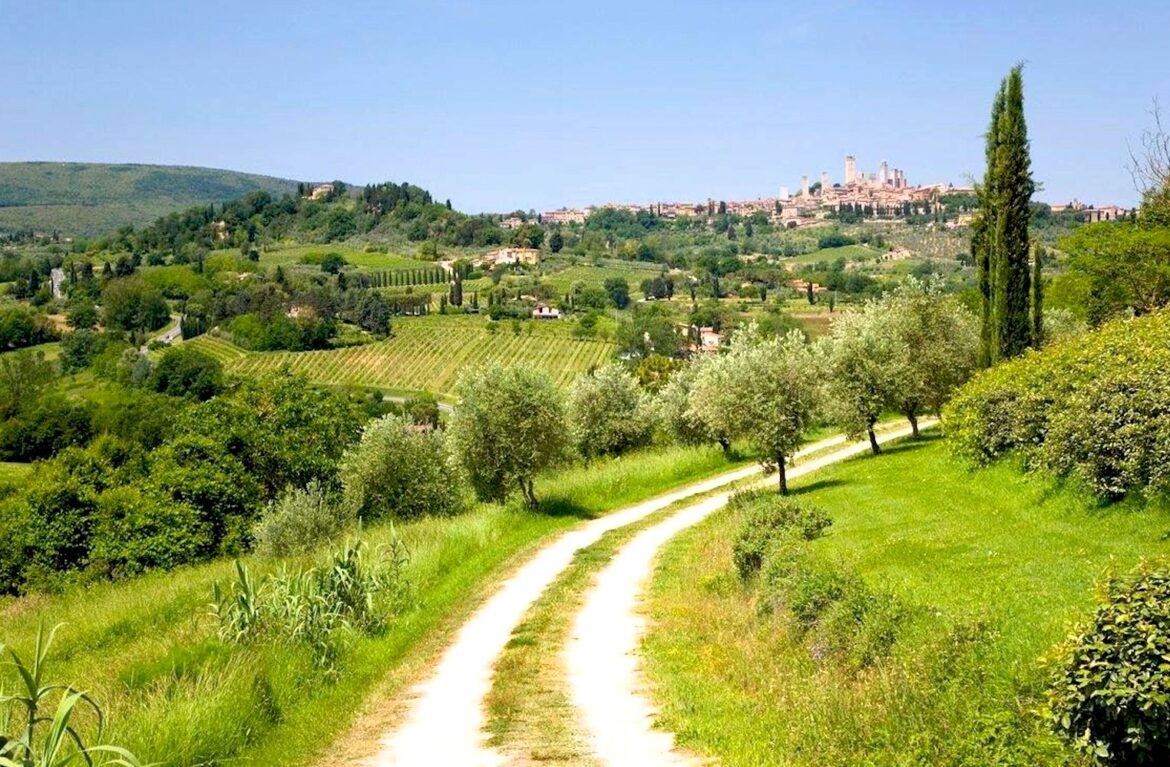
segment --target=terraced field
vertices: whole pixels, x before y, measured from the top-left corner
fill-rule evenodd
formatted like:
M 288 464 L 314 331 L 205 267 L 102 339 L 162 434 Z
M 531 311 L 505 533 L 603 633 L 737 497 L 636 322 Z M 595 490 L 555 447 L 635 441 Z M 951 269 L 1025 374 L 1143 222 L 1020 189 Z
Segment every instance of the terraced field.
M 394 323 L 394 336 L 386 341 L 341 349 L 303 352 L 247 352 L 222 339 L 204 336 L 189 342 L 219 359 L 229 372 L 247 376 L 274 372 L 287 364 L 295 373 L 303 373 L 314 383 L 365 386 L 401 391 L 427 390 L 440 395 L 451 393 L 458 375 L 465 369 L 492 362 L 529 364 L 547 370 L 560 385 L 567 386 L 576 375 L 606 361 L 614 352 L 614 344 L 607 340 L 574 338 L 567 329 L 550 322 L 545 324 L 523 323 L 524 331 L 515 335 L 509 325 L 501 324 L 495 333 L 489 332 L 487 319 L 476 317 L 444 317 L 402 318 Z

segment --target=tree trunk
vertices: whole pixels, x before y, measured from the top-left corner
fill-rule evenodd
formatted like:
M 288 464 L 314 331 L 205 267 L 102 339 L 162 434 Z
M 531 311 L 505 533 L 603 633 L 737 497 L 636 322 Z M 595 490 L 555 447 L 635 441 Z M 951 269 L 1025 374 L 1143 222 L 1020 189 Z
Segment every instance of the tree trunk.
M 874 430 L 873 425 L 869 425 L 867 429 L 871 448 L 874 455 L 877 455 L 881 453 L 881 449 L 876 437 Z
M 526 505 L 531 509 L 536 509 L 538 505 L 534 492 L 534 480 L 522 478 L 519 480 Z
M 784 455 L 780 455 L 777 459 L 778 477 L 779 484 L 778 489 L 780 495 L 788 495 L 788 489 L 786 473 L 786 464 Z
M 912 428 L 912 438 L 916 439 L 920 436 L 919 431 L 918 420 L 915 414 L 911 414 L 907 416 Z
M 726 455 L 730 453 L 731 444 L 729 440 L 725 438 L 722 437 L 718 438 L 718 442 L 724 454 Z

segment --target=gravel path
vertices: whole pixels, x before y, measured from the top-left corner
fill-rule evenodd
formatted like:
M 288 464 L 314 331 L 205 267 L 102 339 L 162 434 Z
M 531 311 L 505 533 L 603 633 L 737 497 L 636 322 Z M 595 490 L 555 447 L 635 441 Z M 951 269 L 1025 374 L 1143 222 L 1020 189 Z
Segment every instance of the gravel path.
M 572 698 L 595 754 L 606 766 L 652 767 L 696 764 L 695 760 L 675 750 L 673 734 L 654 728 L 655 709 L 641 691 L 638 651 L 644 630 L 644 620 L 638 613 L 639 597 L 650 576 L 658 550 L 677 533 L 701 521 L 725 505 L 731 493 L 724 492 L 690 505 L 636 536 L 619 551 L 597 577 L 574 624 L 564 655 Z M 831 464 L 869 451 L 869 442 L 857 442 L 800 463 L 799 458 L 845 443 L 837 438 L 814 444 L 797 453 L 797 464 L 789 468 L 788 479 L 794 479 Z M 881 442 L 910 435 L 910 428 L 886 431 L 878 437 Z
M 486 746 L 483 731 L 485 723 L 484 700 L 490 688 L 493 666 L 515 629 L 533 603 L 570 563 L 577 551 L 598 541 L 604 533 L 640 520 L 689 497 L 704 494 L 759 473 L 759 468 L 751 466 L 716 476 L 591 521 L 557 539 L 520 568 L 499 590 L 473 614 L 441 657 L 430 678 L 415 690 L 403 724 L 383 739 L 380 753 L 366 763 L 380 767 L 489 767 L 505 763 L 504 756 Z

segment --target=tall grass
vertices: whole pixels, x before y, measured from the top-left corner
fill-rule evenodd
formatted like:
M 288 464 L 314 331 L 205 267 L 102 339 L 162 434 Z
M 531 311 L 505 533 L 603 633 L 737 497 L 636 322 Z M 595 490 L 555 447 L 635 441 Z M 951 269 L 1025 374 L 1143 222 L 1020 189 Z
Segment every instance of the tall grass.
M 411 584 L 411 601 L 380 634 L 353 636 L 337 659 L 335 679 L 315 665 L 312 650 L 302 644 L 232 643 L 218 637 L 219 622 L 208 608 L 214 583 L 226 584 L 238 577 L 232 562 L 224 560 L 164 573 L 151 573 L 129 582 L 100 584 L 52 598 L 30 598 L 0 605 L 0 640 L 19 649 L 30 645 L 38 625 L 62 623 L 52 659 L 60 679 L 83 686 L 106 706 L 109 738 L 133 750 L 143 761 L 171 765 L 199 765 L 232 758 L 267 765 L 301 765 L 323 754 L 346 728 L 363 700 L 376 686 L 380 695 L 395 696 L 411 678 L 395 670 L 415 667 L 448 636 L 509 566 L 550 536 L 588 518 L 730 467 L 718 449 L 667 448 L 565 469 L 537 480 L 544 513 L 527 512 L 516 506 L 480 505 L 458 517 L 421 519 L 395 528 L 369 528 L 358 536 L 372 553 L 384 549 L 397 535 L 410 553 L 402 574 Z M 285 560 L 249 559 L 245 562 L 253 579 L 267 577 L 285 568 L 306 568 L 320 561 L 321 551 Z M 11 688 L 11 671 L 0 668 L 0 685 Z

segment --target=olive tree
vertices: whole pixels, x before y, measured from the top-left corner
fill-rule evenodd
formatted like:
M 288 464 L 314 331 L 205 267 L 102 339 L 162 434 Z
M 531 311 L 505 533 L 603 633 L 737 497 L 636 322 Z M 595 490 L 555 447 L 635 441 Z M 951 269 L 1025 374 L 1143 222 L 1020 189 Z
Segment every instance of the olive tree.
M 566 442 L 566 418 L 561 395 L 546 372 L 521 365 L 493 365 L 471 370 L 460 377 L 455 389 L 460 401 L 451 418 L 448 431 L 454 450 L 480 498 L 487 500 L 504 500 L 511 485 L 518 486 L 528 507 L 535 507 L 537 503 L 533 486 L 537 473 L 562 459 Z
M 416 426 L 408 417 L 388 415 L 372 421 L 364 428 L 360 441 L 343 455 L 339 468 L 345 503 L 363 519 L 374 520 L 389 518 L 408 519 L 428 514 L 445 515 L 459 511 L 460 500 L 455 473 L 448 462 L 441 432 Z
M 569 393 L 567 412 L 570 431 L 574 445 L 586 459 L 599 455 L 616 454 L 647 444 L 652 436 L 652 423 L 647 399 L 633 376 L 618 364 L 611 363 L 577 378 Z
M 659 391 L 653 403 L 657 417 L 664 431 L 676 442 L 686 445 L 699 445 L 716 442 L 727 452 L 731 446 L 729 433 L 716 431 L 720 424 L 710 424 L 694 411 L 691 404 L 694 389 L 704 365 L 718 362 L 719 357 L 705 355 L 693 358 L 673 373 L 667 382 Z
M 955 390 L 969 379 L 976 367 L 978 353 L 979 333 L 978 319 L 953 296 L 944 293 L 941 278 L 920 280 L 910 277 L 883 300 L 881 316 L 876 321 L 890 325 L 889 332 L 895 343 L 895 360 L 897 384 L 891 392 L 890 407 L 908 417 L 914 436 L 918 436 L 918 419 L 924 411 L 938 415 Z
M 778 471 L 778 491 L 787 495 L 786 463 L 800 444 L 805 431 L 813 422 L 821 401 L 820 366 L 817 356 L 799 331 L 791 331 L 783 336 L 762 339 L 756 327 L 752 326 L 736 335 L 728 352 L 702 365 L 695 383 L 691 403 L 692 412 L 714 432 L 747 439 L 759 453 L 761 462 L 767 467 L 775 466 Z
M 851 439 L 867 434 L 874 454 L 881 453 L 873 428 L 888 403 L 895 397 L 904 368 L 900 363 L 907 355 L 880 303 L 871 301 L 861 310 L 843 314 L 835 320 L 827 348 L 829 390 L 831 394 L 831 409 L 835 420 L 843 427 Z

